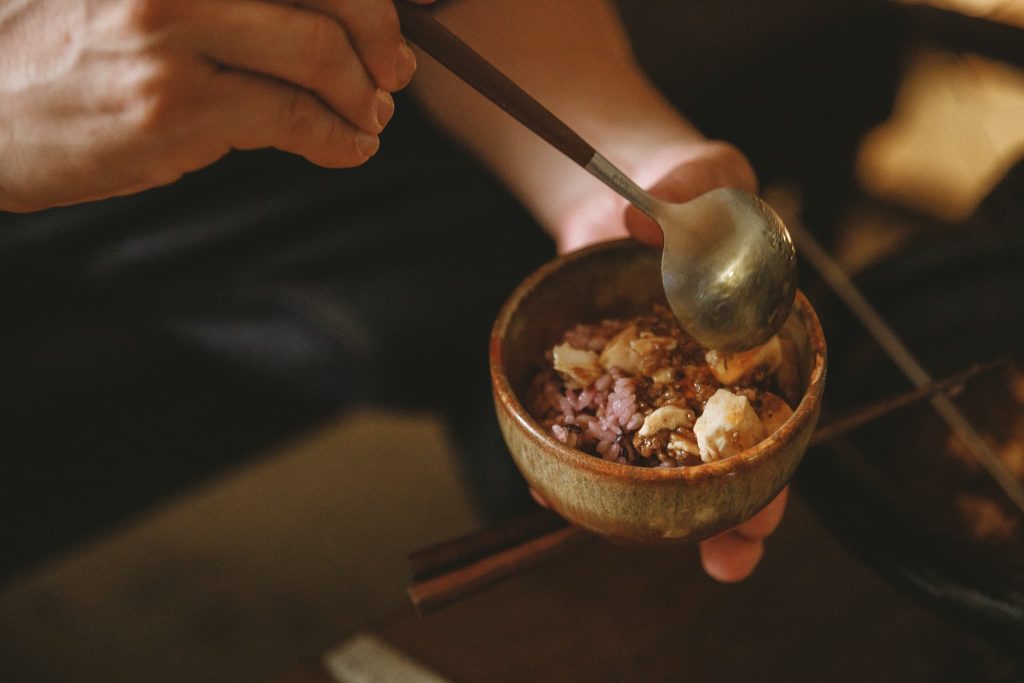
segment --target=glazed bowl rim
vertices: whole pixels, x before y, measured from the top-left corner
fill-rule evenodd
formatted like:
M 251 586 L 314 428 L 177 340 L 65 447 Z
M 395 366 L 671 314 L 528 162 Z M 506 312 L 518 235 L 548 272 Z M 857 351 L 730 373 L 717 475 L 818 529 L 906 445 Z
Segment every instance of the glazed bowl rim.
M 794 306 L 804 312 L 810 350 L 814 358 L 804 394 L 793 413 L 782 426 L 755 446 L 728 458 L 692 466 L 667 468 L 651 468 L 612 462 L 565 445 L 550 434 L 535 420 L 517 396 L 508 378 L 503 357 L 504 337 L 520 304 L 531 292 L 544 284 L 551 275 L 569 265 L 586 259 L 597 253 L 630 248 L 639 250 L 646 248 L 630 238 L 598 243 L 557 257 L 543 265 L 526 278 L 516 287 L 503 304 L 492 328 L 489 353 L 490 372 L 495 396 L 520 431 L 552 457 L 570 467 L 581 468 L 600 476 L 639 482 L 696 482 L 732 474 L 750 468 L 784 451 L 786 446 L 800 436 L 802 426 L 814 420 L 822 399 L 827 365 L 827 350 L 823 331 L 816 313 L 803 293 L 797 290 Z

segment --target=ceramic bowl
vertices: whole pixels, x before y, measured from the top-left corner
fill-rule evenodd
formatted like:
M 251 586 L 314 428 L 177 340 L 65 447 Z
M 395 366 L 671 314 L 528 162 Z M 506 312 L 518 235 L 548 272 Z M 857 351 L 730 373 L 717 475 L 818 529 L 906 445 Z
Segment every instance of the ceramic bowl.
M 610 462 L 571 448 L 552 437 L 524 408 L 526 392 L 543 363 L 545 351 L 557 343 L 564 331 L 576 324 L 649 313 L 654 302 L 665 302 L 660 277 L 660 252 L 627 239 L 595 245 L 553 260 L 524 280 L 506 301 L 493 327 L 490 345 L 490 366 L 493 391 L 500 427 L 515 463 L 531 487 L 544 498 L 550 507 L 571 523 L 607 538 L 630 543 L 655 544 L 698 541 L 743 522 L 765 506 L 791 479 L 807 447 L 819 415 L 826 374 L 826 344 L 817 316 L 803 294 L 798 292 L 792 312 L 780 332 L 795 343 L 804 395 L 786 424 L 756 446 L 727 459 L 697 466 L 676 468 L 647 468 Z

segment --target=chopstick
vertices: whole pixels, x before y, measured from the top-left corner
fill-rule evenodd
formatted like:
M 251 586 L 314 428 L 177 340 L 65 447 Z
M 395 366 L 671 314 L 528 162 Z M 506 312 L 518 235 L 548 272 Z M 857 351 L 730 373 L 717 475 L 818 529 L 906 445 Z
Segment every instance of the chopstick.
M 406 589 L 413 604 L 421 614 L 426 614 L 486 588 L 548 557 L 572 541 L 589 536 L 586 531 L 573 526 L 550 510 L 540 508 L 501 524 L 412 552 L 409 557 L 414 582 Z M 883 416 L 965 383 L 978 376 L 1008 365 L 1011 359 L 1003 357 L 986 363 L 976 364 L 963 371 L 892 397 L 865 406 L 816 430 L 810 441 L 810 447 L 818 446 Z
M 521 515 L 498 525 L 462 536 L 413 552 L 408 558 L 414 581 L 425 581 L 522 544 L 536 538 L 563 529 L 568 523 L 555 513 L 545 508 L 538 508 L 532 512 Z
M 435 575 L 414 582 L 407 590 L 411 600 L 421 614 L 426 614 L 485 588 L 512 574 L 537 563 L 568 543 L 588 535 L 585 531 L 562 520 L 555 528 L 524 539 L 520 542 L 504 548 L 495 547 L 492 553 L 480 556 L 476 552 L 470 553 L 473 558 L 464 563 L 449 561 L 448 568 Z M 472 546 L 475 539 L 471 535 L 466 538 Z M 483 535 L 492 534 L 494 529 L 484 530 Z
M 396 2 L 395 6 L 400 20 L 403 34 L 430 56 L 478 92 L 580 166 L 592 172 L 589 165 L 597 155 L 593 147 L 554 114 L 434 18 L 425 8 L 405 2 Z
M 818 427 L 810 440 L 810 448 L 819 445 L 899 409 L 926 399 L 964 383 L 980 375 L 1009 365 L 1012 359 L 1008 357 L 1001 357 L 985 363 L 975 364 L 965 370 L 890 398 L 878 401 L 855 411 L 841 418 L 834 420 L 824 427 Z

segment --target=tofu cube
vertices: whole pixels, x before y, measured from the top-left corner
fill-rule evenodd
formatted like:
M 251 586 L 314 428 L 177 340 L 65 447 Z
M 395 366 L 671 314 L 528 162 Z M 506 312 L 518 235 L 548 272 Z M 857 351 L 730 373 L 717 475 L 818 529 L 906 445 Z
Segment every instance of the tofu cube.
M 732 456 L 757 444 L 766 436 L 764 427 L 756 413 L 744 396 L 736 395 L 725 389 L 718 389 L 706 404 L 704 412 L 696 421 L 693 428 L 702 461 L 711 462 Z
M 599 355 L 593 351 L 579 349 L 565 343 L 554 347 L 552 355 L 554 368 L 568 384 L 581 389 L 592 384 L 604 373 L 599 363 Z
M 630 325 L 611 338 L 600 355 L 599 363 L 605 370 L 610 372 L 614 367 L 626 373 L 636 375 L 641 367 L 641 356 L 631 347 L 631 343 L 638 338 L 638 329 L 636 325 Z

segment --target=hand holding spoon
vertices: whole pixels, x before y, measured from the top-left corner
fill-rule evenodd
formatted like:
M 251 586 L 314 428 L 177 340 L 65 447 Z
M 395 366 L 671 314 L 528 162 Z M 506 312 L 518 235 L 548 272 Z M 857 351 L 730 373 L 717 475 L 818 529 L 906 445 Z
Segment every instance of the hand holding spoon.
M 652 218 L 664 232 L 661 273 L 668 304 L 684 329 L 706 348 L 730 352 L 746 349 L 767 341 L 781 326 L 790 312 L 796 291 L 796 264 L 794 244 L 781 220 L 765 202 L 741 189 L 718 188 L 685 203 L 669 203 L 656 199 L 633 182 L 564 123 L 434 19 L 425 9 L 402 2 L 396 3 L 404 34 L 449 70 Z

